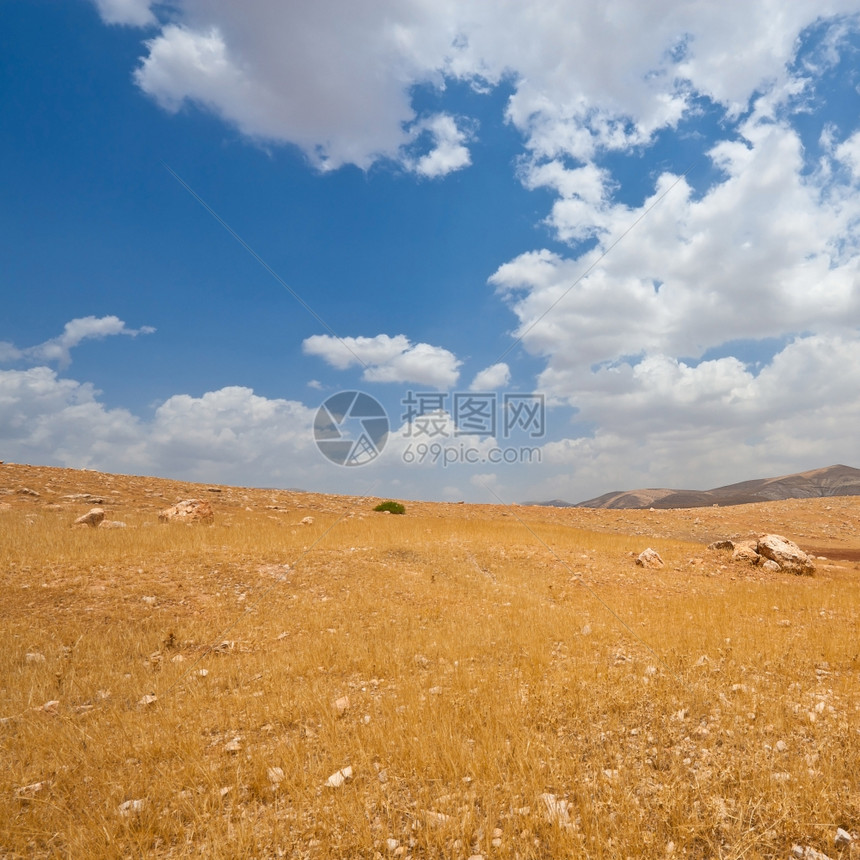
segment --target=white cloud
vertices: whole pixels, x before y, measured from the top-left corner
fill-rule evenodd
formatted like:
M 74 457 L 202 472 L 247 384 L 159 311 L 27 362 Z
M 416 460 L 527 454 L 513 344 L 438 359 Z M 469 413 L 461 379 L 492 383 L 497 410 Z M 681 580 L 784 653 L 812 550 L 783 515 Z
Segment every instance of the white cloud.
M 416 125 L 416 131 L 427 130 L 434 141 L 434 149 L 417 160 L 412 167 L 416 173 L 429 178 L 438 178 L 470 165 L 471 157 L 468 148 L 464 145 L 469 137 L 460 130 L 452 117 L 444 114 L 438 114 Z
M 128 328 L 124 322 L 114 315 L 102 317 L 89 316 L 74 319 L 65 324 L 63 334 L 35 346 L 21 349 L 8 342 L 0 342 L 0 361 L 5 363 L 20 360 L 57 362 L 60 367 L 67 367 L 71 361 L 71 350 L 87 339 L 101 339 L 108 336 L 123 335 L 134 337 L 140 334 L 154 333 L 155 329 L 149 326 L 144 326 L 139 329 Z
M 739 115 L 755 92 L 784 88 L 800 32 L 818 19 L 857 12 L 854 0 L 824 0 L 814 6 L 761 0 L 719 6 L 664 0 L 644 5 L 636 0 L 619 0 L 598 4 L 584 0 L 566 0 L 538 8 L 515 2 L 381 0 L 359 3 L 331 0 L 303 4 L 264 0 L 245 5 L 223 0 L 175 0 L 169 20 L 151 41 L 135 76 L 141 89 L 172 111 L 188 100 L 209 109 L 250 137 L 296 144 L 321 168 L 334 168 L 349 162 L 366 168 L 379 158 L 393 158 L 431 177 L 468 165 L 469 155 L 450 116 L 445 129 L 435 120 L 436 149 L 416 161 L 407 148 L 415 115 L 410 92 L 419 83 L 443 88 L 447 77 L 471 82 L 485 91 L 505 78 L 514 85 L 506 116 L 524 134 L 526 147 L 536 160 L 552 160 L 564 155 L 588 162 L 598 147 L 625 148 L 647 142 L 656 130 L 674 126 L 693 105 L 693 96 L 705 96 Z M 144 1 L 98 0 L 104 14 L 131 24 L 150 15 Z
M 338 338 L 327 335 L 317 335 L 307 338 L 303 343 L 303 350 L 306 354 L 318 356 L 337 369 L 342 370 L 355 365 L 363 366 L 363 378 L 370 382 L 401 383 L 414 383 L 444 390 L 455 385 L 459 377 L 459 367 L 462 362 L 446 349 L 424 343 L 412 344 L 405 335 L 390 336 L 381 334 L 374 337 L 354 337 Z
M 266 487 L 281 479 L 289 485 L 314 476 L 314 447 L 312 429 L 314 410 L 292 401 L 263 398 L 244 387 L 228 387 L 199 396 L 175 395 L 159 406 L 148 422 L 123 409 L 108 408 L 99 401 L 99 393 L 90 384 L 61 378 L 47 366 L 24 370 L 0 370 L 0 445 L 5 459 L 23 462 L 39 462 L 79 468 L 90 467 L 121 472 L 182 476 L 190 480 L 253 483 Z
M 143 27 L 157 23 L 156 19 L 151 10 L 152 0 L 93 0 L 102 18 L 107 24 Z
M 846 165 L 851 172 L 855 182 L 860 181 L 860 131 L 858 131 L 837 146 L 834 153 L 836 159 Z
M 500 362 L 492 365 L 479 372 L 475 377 L 470 385 L 470 390 L 475 391 L 490 391 L 504 387 L 509 383 L 511 375 L 509 367 L 505 362 Z
M 710 155 L 727 176 L 698 200 L 682 179 L 647 216 L 645 211 L 678 179 L 668 175 L 659 178 L 654 195 L 636 210 L 597 201 L 594 222 L 606 225 L 602 243 L 579 259 L 565 259 L 546 250 L 526 253 L 499 268 L 491 280 L 521 321 L 517 332 L 528 351 L 548 358 L 541 383 L 549 393 L 575 400 L 578 390 L 594 385 L 592 366 L 632 355 L 698 356 L 729 341 L 783 336 L 806 331 L 851 330 L 860 320 L 857 255 L 846 254 L 845 237 L 851 237 L 860 209 L 856 200 L 829 197 L 816 177 L 805 174 L 799 139 L 793 130 L 774 122 L 743 126 L 744 141 L 719 143 Z M 640 223 L 601 259 L 604 252 L 642 215 Z
M 788 345 L 756 376 L 732 357 L 691 367 L 667 357 L 654 357 L 632 369 L 625 368 L 614 397 L 595 394 L 585 398 L 581 415 L 596 422 L 599 428 L 589 435 L 548 443 L 542 448 L 551 474 L 534 489 L 540 499 L 561 496 L 576 502 L 611 490 L 661 486 L 704 489 L 754 477 L 766 477 L 837 463 L 857 465 L 856 427 L 860 421 L 860 337 L 834 335 L 799 338 Z

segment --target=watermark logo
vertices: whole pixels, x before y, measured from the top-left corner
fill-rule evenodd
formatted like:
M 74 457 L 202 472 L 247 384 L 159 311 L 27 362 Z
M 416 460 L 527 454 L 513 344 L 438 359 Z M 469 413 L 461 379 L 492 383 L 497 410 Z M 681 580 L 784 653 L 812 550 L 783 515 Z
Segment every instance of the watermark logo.
M 314 437 L 317 447 L 326 458 L 337 465 L 350 467 L 364 465 L 376 459 L 384 449 L 389 433 L 389 421 L 386 411 L 376 399 L 366 393 L 358 391 L 342 391 L 327 398 L 317 411 L 314 422 Z
M 546 411 L 544 394 L 498 394 L 494 392 L 457 392 L 449 393 L 408 391 L 401 400 L 402 444 L 400 448 L 400 460 L 405 464 L 452 466 L 457 464 L 464 465 L 533 464 L 541 462 L 541 447 L 508 444 L 501 447 L 494 443 L 517 436 L 530 440 L 544 439 L 546 432 Z M 326 458 L 337 465 L 350 467 L 368 464 L 380 455 L 390 437 L 390 423 L 384 407 L 373 397 L 363 392 L 351 390 L 332 395 L 318 409 L 314 423 L 314 435 L 317 446 Z

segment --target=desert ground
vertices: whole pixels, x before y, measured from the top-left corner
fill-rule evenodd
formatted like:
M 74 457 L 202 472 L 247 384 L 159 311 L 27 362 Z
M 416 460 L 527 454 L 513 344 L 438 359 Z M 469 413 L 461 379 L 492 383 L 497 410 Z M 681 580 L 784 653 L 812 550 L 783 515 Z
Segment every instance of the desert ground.
M 406 502 L 405 516 L 373 513 L 378 499 L 208 485 L 3 463 L 0 467 L 0 756 L 0 853 L 1 857 L 416 858 L 722 858 L 860 858 L 860 497 L 840 497 L 685 510 L 629 511 Z M 815 575 L 804 577 L 733 563 L 726 552 L 705 549 L 712 540 L 781 533 L 817 557 Z M 158 511 L 189 497 L 206 499 L 215 511 L 213 524 L 158 523 Z M 73 521 L 97 504 L 126 528 L 71 528 Z M 647 546 L 660 552 L 666 567 L 647 571 L 633 562 Z

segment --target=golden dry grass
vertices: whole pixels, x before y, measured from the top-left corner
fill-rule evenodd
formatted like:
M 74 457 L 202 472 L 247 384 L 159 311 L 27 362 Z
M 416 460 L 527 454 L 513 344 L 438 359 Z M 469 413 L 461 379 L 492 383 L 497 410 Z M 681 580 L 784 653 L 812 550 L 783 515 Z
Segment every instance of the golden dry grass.
M 792 844 L 810 845 L 837 857 L 832 838 L 838 825 L 856 832 L 860 819 L 860 582 L 855 562 L 820 563 L 815 578 L 799 578 L 736 567 L 702 545 L 715 537 L 769 529 L 845 556 L 858 549 L 859 500 L 834 499 L 676 512 L 613 512 L 407 503 L 407 516 L 373 514 L 374 500 L 231 488 L 207 489 L 168 481 L 0 465 L 0 522 L 0 627 L 5 645 L 0 655 L 0 853 L 5 857 L 365 857 L 464 858 L 787 857 Z M 154 513 L 177 499 L 204 495 L 214 502 L 213 526 L 157 525 Z M 128 522 L 126 530 L 73 530 L 69 523 L 90 506 L 62 498 L 80 490 L 102 495 L 110 517 Z M 668 563 L 658 572 L 637 569 L 631 556 L 650 544 Z M 334 789 L 326 779 L 349 766 L 353 777 Z

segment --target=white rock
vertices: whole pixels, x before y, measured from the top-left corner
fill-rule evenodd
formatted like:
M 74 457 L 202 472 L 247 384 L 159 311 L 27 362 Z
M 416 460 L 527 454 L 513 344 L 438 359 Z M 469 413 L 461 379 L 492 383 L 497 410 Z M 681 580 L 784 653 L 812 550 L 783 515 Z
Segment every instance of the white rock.
M 830 860 L 830 858 L 825 854 L 809 846 L 794 845 L 791 850 L 791 856 L 797 860 Z
M 312 525 L 314 522 L 314 518 L 310 516 L 306 516 L 301 520 L 299 524 L 302 525 Z
M 15 790 L 15 795 L 20 799 L 25 800 L 31 798 L 36 794 L 43 790 L 50 782 L 46 780 L 44 780 L 20 787 Z
M 446 824 L 451 821 L 451 816 L 434 811 L 425 811 L 424 814 L 425 819 L 429 824 L 438 826 Z
M 811 558 L 791 541 L 780 535 L 767 534 L 759 537 L 757 544 L 757 550 L 760 555 L 776 562 L 782 570 L 800 575 L 813 575 L 815 568 Z
M 60 704 L 59 700 L 52 700 L 45 703 L 41 708 L 44 712 L 49 713 L 57 713 Z
M 235 736 L 232 740 L 225 744 L 224 748 L 226 752 L 235 753 L 240 752 L 242 745 L 242 738 L 239 736 Z
M 842 828 L 837 828 L 835 839 L 835 845 L 838 847 L 847 847 L 853 840 L 852 835 Z
M 38 652 L 30 652 L 26 654 L 25 659 L 27 663 L 43 663 L 47 660 L 44 655 Z
M 126 801 L 119 806 L 118 809 L 119 814 L 124 817 L 139 813 L 143 810 L 146 804 L 145 799 L 134 799 Z
M 157 696 L 153 694 L 147 694 L 140 699 L 138 704 L 142 706 L 148 706 L 155 703 L 157 700 Z
M 275 766 L 267 768 L 267 775 L 269 780 L 273 785 L 277 785 L 283 781 L 285 777 L 284 770 L 280 767 Z
M 662 568 L 665 564 L 658 552 L 649 547 L 645 550 L 637 557 L 636 562 L 637 565 L 647 568 Z
M 85 514 L 77 518 L 72 525 L 77 526 L 87 526 L 93 528 L 98 527 L 105 517 L 105 512 L 103 508 L 95 507 Z
M 333 701 L 332 705 L 333 709 L 338 717 L 344 716 L 350 707 L 350 700 L 348 696 L 343 696 Z
M 388 838 L 386 841 L 387 850 L 392 852 L 396 850 L 399 846 L 399 841 L 394 838 Z
M 560 800 L 553 794 L 549 793 L 545 793 L 540 795 L 539 799 L 543 802 L 546 812 L 548 820 L 552 823 L 557 823 L 561 825 L 570 825 L 569 808 L 569 803 L 565 800 Z
M 746 540 L 734 544 L 734 549 L 732 555 L 732 562 L 745 562 L 753 565 L 760 564 L 761 558 L 757 550 L 757 541 Z
M 332 774 L 326 781 L 326 786 L 333 788 L 339 788 L 348 780 L 352 778 L 353 774 L 353 768 L 348 766 Z

